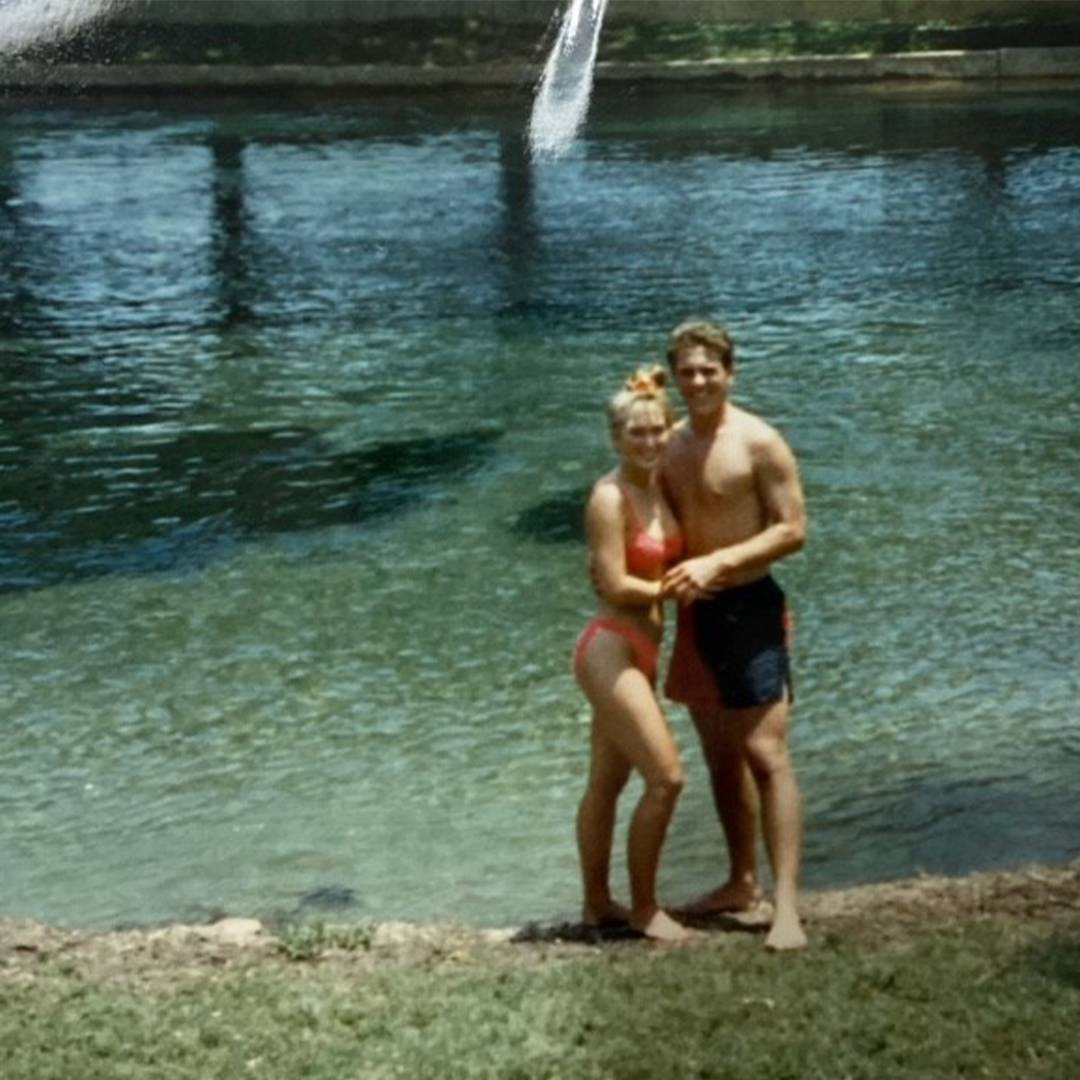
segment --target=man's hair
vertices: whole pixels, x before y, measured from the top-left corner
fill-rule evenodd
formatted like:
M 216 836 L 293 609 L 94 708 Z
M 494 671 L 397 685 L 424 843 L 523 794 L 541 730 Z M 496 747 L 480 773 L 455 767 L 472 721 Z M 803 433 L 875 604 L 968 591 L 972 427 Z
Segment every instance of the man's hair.
M 695 319 L 682 322 L 671 333 L 668 340 L 667 359 L 670 369 L 674 371 L 681 351 L 686 347 L 701 346 L 716 357 L 726 371 L 732 371 L 735 361 L 735 342 L 724 327 L 706 320 Z

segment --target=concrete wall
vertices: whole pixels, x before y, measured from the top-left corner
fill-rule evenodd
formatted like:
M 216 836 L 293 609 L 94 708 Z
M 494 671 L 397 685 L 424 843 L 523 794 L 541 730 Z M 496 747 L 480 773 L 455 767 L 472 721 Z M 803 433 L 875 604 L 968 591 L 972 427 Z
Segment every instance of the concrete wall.
M 1080 18 L 1080 0 L 609 0 L 607 20 L 610 24 L 636 20 L 732 23 L 749 21 L 888 20 L 907 23 L 941 20 L 954 22 L 989 18 L 1051 21 Z M 125 0 L 117 18 L 122 20 L 160 24 L 260 24 L 317 23 L 479 18 L 546 25 L 565 5 L 567 0 Z

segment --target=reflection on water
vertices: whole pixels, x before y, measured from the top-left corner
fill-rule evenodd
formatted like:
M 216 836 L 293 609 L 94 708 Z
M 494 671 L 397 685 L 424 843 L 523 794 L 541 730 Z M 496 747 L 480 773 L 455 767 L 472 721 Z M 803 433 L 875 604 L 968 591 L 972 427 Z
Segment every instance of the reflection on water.
M 590 488 L 586 485 L 552 495 L 522 510 L 514 521 L 514 530 L 521 537 L 544 543 L 556 543 L 568 541 L 585 542 L 585 533 L 583 508 L 587 500 Z
M 653 89 L 597 93 L 587 134 L 563 161 L 530 166 L 521 131 L 522 103 L 485 96 L 297 103 L 20 102 L 0 113 L 0 625 L 6 651 L 0 670 L 0 842 L 5 850 L 0 911 L 85 923 L 304 910 L 326 903 L 364 915 L 499 921 L 572 913 L 578 885 L 571 823 L 583 776 L 588 712 L 569 674 L 569 650 L 590 606 L 580 512 L 590 481 L 611 462 L 602 403 L 628 369 L 660 353 L 666 329 L 691 312 L 728 319 L 742 350 L 737 394 L 780 424 L 800 456 L 811 509 L 811 545 L 780 572 L 796 606 L 799 702 L 795 740 L 808 806 L 807 880 L 811 886 L 1075 854 L 1080 551 L 1077 286 L 1080 282 L 1080 97 L 1070 92 L 870 95 L 866 90 L 677 93 Z M 672 713 L 691 773 L 663 872 L 665 892 L 677 899 L 715 878 L 721 845 L 687 717 Z
M 159 571 L 195 565 L 237 539 L 360 523 L 405 510 L 429 498 L 449 479 L 459 482 L 491 455 L 498 432 L 477 430 L 421 438 L 388 440 L 348 452 L 332 452 L 309 431 L 285 428 L 240 431 L 186 430 L 164 438 L 165 431 L 137 425 L 123 426 L 116 416 L 104 429 L 80 432 L 73 443 L 58 437 L 46 452 L 0 479 L 0 505 L 13 526 L 12 553 L 0 562 L 5 578 L 0 588 L 38 586 L 91 574 Z

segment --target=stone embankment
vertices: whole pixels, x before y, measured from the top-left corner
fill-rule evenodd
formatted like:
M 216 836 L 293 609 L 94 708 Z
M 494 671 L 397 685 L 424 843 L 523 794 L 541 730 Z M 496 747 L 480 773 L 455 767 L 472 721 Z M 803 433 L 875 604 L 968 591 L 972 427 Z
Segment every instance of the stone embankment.
M 444 89 L 454 87 L 517 87 L 530 84 L 540 76 L 539 68 L 522 64 L 443 66 L 351 65 L 111 64 L 41 64 L 14 62 L 0 65 L 0 89 L 28 91 L 188 91 L 296 89 L 356 90 L 371 89 Z M 594 71 L 597 83 L 672 82 L 719 82 L 737 84 L 799 82 L 969 81 L 1058 80 L 1080 79 L 1080 47 L 1052 48 L 1005 48 L 981 51 L 920 52 L 868 55 L 816 56 L 776 59 L 649 63 L 631 62 L 599 63 Z

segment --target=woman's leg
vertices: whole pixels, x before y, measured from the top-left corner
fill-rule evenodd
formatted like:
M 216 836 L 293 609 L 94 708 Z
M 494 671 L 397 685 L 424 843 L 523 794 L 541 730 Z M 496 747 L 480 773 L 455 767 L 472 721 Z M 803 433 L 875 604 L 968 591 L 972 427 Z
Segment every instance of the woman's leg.
M 631 820 L 628 839 L 628 860 L 632 903 L 631 924 L 651 937 L 678 940 L 686 931 L 660 910 L 656 894 L 656 881 L 662 845 L 684 780 L 678 749 L 652 687 L 641 671 L 632 664 L 630 646 L 616 634 L 606 632 L 596 635 L 578 671 L 581 684 L 593 707 L 594 761 L 599 747 L 601 763 L 620 761 L 642 773 L 645 787 Z M 614 764 L 601 764 L 600 776 L 615 777 Z M 610 851 L 610 831 L 606 832 L 607 847 Z M 613 814 L 615 801 L 609 800 Z M 598 828 L 595 839 L 602 839 Z
M 600 733 L 594 716 L 591 737 L 591 757 L 588 784 L 578 809 L 577 822 L 577 837 L 583 883 L 583 922 L 594 927 L 611 921 L 629 922 L 630 911 L 613 900 L 610 890 L 610 859 L 618 798 L 630 775 L 631 765 Z

